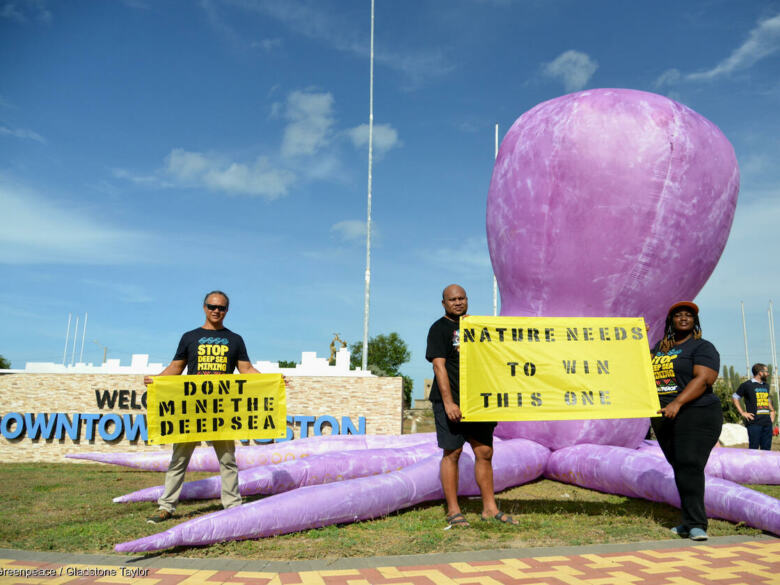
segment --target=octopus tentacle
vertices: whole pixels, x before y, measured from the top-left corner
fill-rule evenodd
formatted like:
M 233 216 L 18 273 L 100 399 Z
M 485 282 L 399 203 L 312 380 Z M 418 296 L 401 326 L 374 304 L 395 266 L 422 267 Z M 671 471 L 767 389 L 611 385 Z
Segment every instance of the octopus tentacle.
M 379 517 L 400 509 L 443 497 L 438 471 L 440 459 L 439 455 L 433 455 L 417 463 L 395 472 L 322 485 L 310 486 L 276 495 L 238 507 L 209 514 L 178 525 L 160 533 L 117 545 L 114 549 L 119 552 L 143 552 L 185 545 L 200 545 L 232 540 L 258 538 L 325 526 Z M 493 464 L 495 489 L 498 491 L 536 479 L 543 471 L 549 455 L 549 449 L 530 441 L 517 439 L 495 443 Z M 475 495 L 480 493 L 473 476 L 474 459 L 470 449 L 466 446 L 460 460 L 460 474 L 459 493 L 463 495 Z
M 620 447 L 582 444 L 558 450 L 550 456 L 545 471 L 545 477 L 599 491 L 666 503 L 679 508 L 680 502 L 671 467 L 668 463 L 657 456 L 642 450 L 633 450 Z M 739 522 L 780 535 L 780 501 L 769 496 L 724 479 L 706 476 L 705 505 L 708 516 Z
M 261 445 L 236 446 L 236 458 L 239 469 L 245 469 L 261 465 L 273 464 L 337 450 L 351 450 L 396 447 L 401 447 L 433 441 L 434 433 L 395 436 L 389 435 L 329 435 Z M 67 454 L 67 458 L 78 459 L 117 465 L 151 471 L 166 471 L 170 462 L 171 451 L 132 453 L 91 453 Z M 219 463 L 213 449 L 209 447 L 199 447 L 194 450 L 187 471 L 219 472 Z
M 780 452 L 729 447 L 712 449 L 705 471 L 707 475 L 729 480 L 737 483 L 750 484 L 780 485 Z M 645 441 L 638 447 L 641 451 L 656 454 L 663 458 L 662 452 L 656 441 Z
M 425 443 L 402 449 L 374 449 L 362 450 L 358 458 L 353 451 L 339 451 L 310 456 L 300 460 L 286 461 L 276 465 L 259 466 L 239 471 L 239 491 L 242 496 L 261 494 L 275 494 L 310 485 L 317 485 L 394 471 L 412 464 L 441 450 L 433 443 Z M 221 479 L 219 475 L 183 484 L 180 500 L 193 500 L 219 498 L 221 493 Z M 155 501 L 163 494 L 164 485 L 145 488 L 113 499 L 115 503 L 128 502 Z

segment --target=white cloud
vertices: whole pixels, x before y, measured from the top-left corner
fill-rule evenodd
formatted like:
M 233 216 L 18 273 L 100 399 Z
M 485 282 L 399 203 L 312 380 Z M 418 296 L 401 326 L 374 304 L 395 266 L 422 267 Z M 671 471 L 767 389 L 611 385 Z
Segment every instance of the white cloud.
M 24 139 L 34 140 L 45 144 L 46 140 L 39 134 L 31 130 L 27 129 L 12 129 L 5 126 L 0 126 L 0 135 L 9 135 L 17 138 Z
M 573 50 L 568 50 L 561 54 L 551 62 L 545 64 L 543 70 L 544 74 L 549 77 L 557 79 L 563 82 L 565 89 L 570 92 L 579 90 L 584 88 L 597 69 L 599 64 L 585 53 Z
M 455 66 L 449 63 L 440 48 L 432 50 L 422 51 L 414 53 L 400 53 L 388 51 L 383 51 L 375 55 L 375 62 L 404 73 L 410 79 L 412 88 L 422 85 L 428 79 L 445 75 L 454 70 Z M 363 53 L 368 55 L 368 49 Z
M 52 13 L 47 9 L 45 0 L 17 0 L 15 1 L 4 1 L 0 7 L 0 18 L 3 18 L 23 23 L 32 20 L 36 20 L 47 23 L 52 21 Z
M 200 188 L 232 194 L 258 196 L 273 199 L 286 195 L 297 181 L 342 180 L 345 175 L 340 156 L 328 147 L 336 136 L 342 135 L 334 130 L 335 122 L 333 114 L 334 98 L 330 93 L 298 90 L 290 93 L 284 102 L 272 104 L 272 116 L 285 118 L 288 122 L 284 129 L 279 154 L 272 157 L 260 156 L 252 162 L 235 161 L 222 153 L 189 151 L 183 148 L 175 148 L 168 154 L 161 169 L 152 174 L 139 174 L 120 168 L 111 169 L 114 177 L 152 187 L 166 188 L 175 187 Z M 378 150 L 383 151 L 398 145 L 397 132 L 388 126 L 382 126 L 377 136 Z
M 282 45 L 282 40 L 279 38 L 266 38 L 259 41 L 253 41 L 250 46 L 253 48 L 260 48 L 267 52 L 270 52 L 275 49 Z
M 203 188 L 233 194 L 257 196 L 273 199 L 286 195 L 293 184 L 301 178 L 312 180 L 329 180 L 342 175 L 340 160 L 331 153 L 322 153 L 323 149 L 330 144 L 334 132 L 333 97 L 330 93 L 297 90 L 290 93 L 284 103 L 273 103 L 272 115 L 285 117 L 288 121 L 283 133 L 281 145 L 281 159 L 275 163 L 268 157 L 260 156 L 252 162 L 240 162 L 218 153 L 205 153 L 176 148 L 172 150 L 166 158 L 162 169 L 151 175 L 141 175 L 119 168 L 112 171 L 115 177 L 150 186 Z
M 343 241 L 351 242 L 356 241 L 365 241 L 366 235 L 366 221 L 362 220 L 343 220 L 331 226 L 331 231 L 337 233 Z M 372 237 L 375 233 L 375 226 L 372 221 Z
M 204 11 L 207 18 L 212 27 L 220 33 L 228 41 L 235 47 L 240 48 L 244 48 L 248 45 L 242 38 L 240 34 L 223 19 L 220 14 L 214 1 L 210 0 L 200 0 L 200 6 Z
M 315 157 L 306 159 L 305 163 L 295 165 L 296 172 L 302 177 L 308 180 L 319 181 L 329 181 L 344 182 L 347 171 L 344 170 L 341 160 L 338 156 L 328 153 L 322 153 Z
M 672 68 L 665 71 L 655 80 L 653 84 L 655 88 L 660 88 L 664 86 L 676 84 L 680 80 L 681 76 L 681 72 L 676 68 Z
M 369 40 L 367 31 L 368 17 L 357 26 L 355 21 L 346 19 L 321 2 L 281 2 L 277 0 L 224 0 L 247 10 L 258 12 L 282 22 L 294 32 L 314 40 L 322 42 L 339 51 L 350 53 L 361 58 L 368 58 L 369 50 Z M 437 47 L 430 49 L 406 49 L 395 51 L 382 50 L 375 54 L 376 62 L 403 73 L 409 78 L 413 85 L 419 85 L 432 78 L 445 75 L 454 69 L 454 65 L 448 62 L 441 49 Z
M 454 245 L 450 242 L 444 243 L 436 249 L 424 251 L 423 255 L 428 261 L 438 265 L 445 265 L 459 268 L 462 272 L 471 273 L 484 270 L 492 271 L 486 236 L 467 238 Z
M 329 93 L 320 93 L 301 91 L 294 91 L 288 95 L 284 115 L 290 122 L 284 130 L 281 153 L 285 157 L 312 155 L 328 144 L 334 120 L 332 112 L 334 97 Z
M 26 19 L 25 15 L 24 15 L 14 2 L 5 2 L 0 8 L 0 17 L 20 22 L 24 22 Z
M 0 262 L 7 264 L 53 263 L 60 264 L 107 264 L 145 262 L 150 253 L 146 234 L 107 225 L 99 219 L 45 199 L 29 189 L 2 181 L 0 185 L 0 203 L 5 217 L 12 220 L 3 222 L 0 232 L 0 246 L 3 250 Z
M 195 187 L 201 186 L 211 190 L 244 195 L 260 196 L 271 199 L 286 195 L 290 187 L 295 180 L 295 175 L 289 170 L 273 167 L 266 157 L 258 157 L 253 164 L 246 164 L 229 161 L 217 155 L 209 155 L 197 152 L 190 152 L 183 149 L 173 149 L 167 158 L 164 172 L 180 185 Z
M 135 175 L 125 169 L 115 168 L 110 170 L 114 177 L 130 181 L 137 184 L 141 184 L 165 187 L 171 185 L 163 183 L 158 176 L 150 175 Z
M 167 159 L 166 171 L 179 180 L 184 182 L 195 181 L 202 177 L 214 163 L 209 160 L 205 155 L 195 152 L 188 152 L 182 149 L 173 149 Z
M 687 74 L 683 76 L 677 69 L 666 70 L 655 82 L 655 86 L 659 87 L 676 83 L 682 80 L 695 82 L 700 81 L 709 81 L 732 74 L 737 71 L 747 69 L 759 61 L 768 57 L 780 51 L 780 13 L 772 18 L 758 22 L 757 26 L 750 31 L 747 39 L 726 58 L 707 71 Z
M 741 46 L 734 50 L 730 56 L 719 63 L 713 68 L 704 72 L 690 74 L 685 77 L 690 81 L 710 80 L 720 76 L 727 75 L 737 70 L 747 68 L 753 65 L 758 61 L 776 53 L 780 48 L 780 14 L 772 18 L 759 22 L 757 26 L 749 32 L 748 38 Z
M 388 124 L 375 124 L 373 128 L 373 146 L 375 154 L 380 157 L 393 148 L 400 147 L 403 143 L 399 140 L 397 131 Z M 345 131 L 356 148 L 362 147 L 368 145 L 368 137 L 369 129 L 368 124 L 363 124 Z

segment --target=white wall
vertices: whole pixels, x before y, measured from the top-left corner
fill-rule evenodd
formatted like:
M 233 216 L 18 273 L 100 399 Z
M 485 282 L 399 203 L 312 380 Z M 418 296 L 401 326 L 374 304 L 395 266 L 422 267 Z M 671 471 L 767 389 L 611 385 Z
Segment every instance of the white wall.
M 27 362 L 23 370 L 0 370 L 0 372 L 31 373 L 47 374 L 52 373 L 85 374 L 137 374 L 154 375 L 163 370 L 166 364 L 150 362 L 148 354 L 133 354 L 130 365 L 121 366 L 119 359 L 109 359 L 103 364 L 96 366 L 91 363 L 86 364 L 80 363 L 66 365 L 52 362 Z M 280 368 L 278 362 L 260 361 L 253 362 L 254 367 L 263 373 L 281 373 L 287 376 L 339 376 L 370 377 L 374 375 L 369 372 L 358 369 L 350 371 L 350 351 L 346 348 L 340 348 L 336 354 L 336 363 L 332 366 L 328 365 L 328 358 L 317 357 L 316 352 L 301 352 L 301 363 L 292 368 Z

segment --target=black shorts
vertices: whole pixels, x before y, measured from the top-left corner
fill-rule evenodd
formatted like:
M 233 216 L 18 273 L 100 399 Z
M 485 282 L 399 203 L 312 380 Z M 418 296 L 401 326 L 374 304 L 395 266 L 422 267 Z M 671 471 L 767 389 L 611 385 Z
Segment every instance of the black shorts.
M 462 447 L 466 440 L 473 440 L 484 445 L 493 447 L 493 432 L 497 422 L 452 422 L 447 416 L 442 402 L 432 402 L 438 446 L 446 450 L 456 450 Z

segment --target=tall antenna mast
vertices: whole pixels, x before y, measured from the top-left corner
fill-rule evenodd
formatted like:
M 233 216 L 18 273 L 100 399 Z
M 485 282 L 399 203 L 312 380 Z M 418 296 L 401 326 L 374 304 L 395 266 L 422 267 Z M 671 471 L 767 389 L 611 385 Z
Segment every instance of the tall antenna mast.
M 494 273 L 493 275 L 493 315 L 496 316 L 497 314 L 497 301 L 498 293 L 497 280 Z M 495 127 L 494 144 L 494 159 L 497 159 L 498 149 L 498 140 L 499 126 L 496 122 Z
M 69 339 L 69 334 L 72 316 L 72 313 L 69 313 L 66 333 L 65 340 L 65 345 L 63 355 L 63 359 L 62 361 L 63 365 L 66 365 L 67 355 L 67 351 Z
M 749 380 L 750 376 L 751 377 L 749 357 L 748 354 L 748 345 L 747 338 L 745 317 L 744 306 L 744 301 L 741 301 L 742 322 L 743 326 L 743 332 L 745 352 L 746 366 L 746 374 Z
M 80 355 L 79 362 L 83 364 L 84 345 L 85 341 L 85 337 L 87 322 L 88 314 L 89 313 L 85 312 L 85 315 L 83 327 L 82 340 Z
M 369 129 L 368 152 L 368 176 L 367 199 L 366 244 L 366 260 L 364 306 L 364 316 L 362 362 L 362 369 L 367 370 L 370 293 L 370 259 L 371 225 L 372 185 L 372 163 L 373 141 L 373 88 L 374 66 L 374 31 L 375 1 L 371 0 L 370 50 L 370 84 L 369 107 Z
M 776 394 L 778 398 L 778 404 L 780 404 L 780 385 L 778 385 L 777 356 L 774 328 L 773 309 L 773 303 L 770 299 L 769 304 L 768 313 L 769 317 L 770 343 L 772 362 L 772 385 L 774 386 Z
M 79 317 L 77 314 L 74 328 L 74 332 L 72 352 L 71 361 L 71 365 L 75 364 L 75 352 L 77 339 L 77 335 L 79 323 Z

